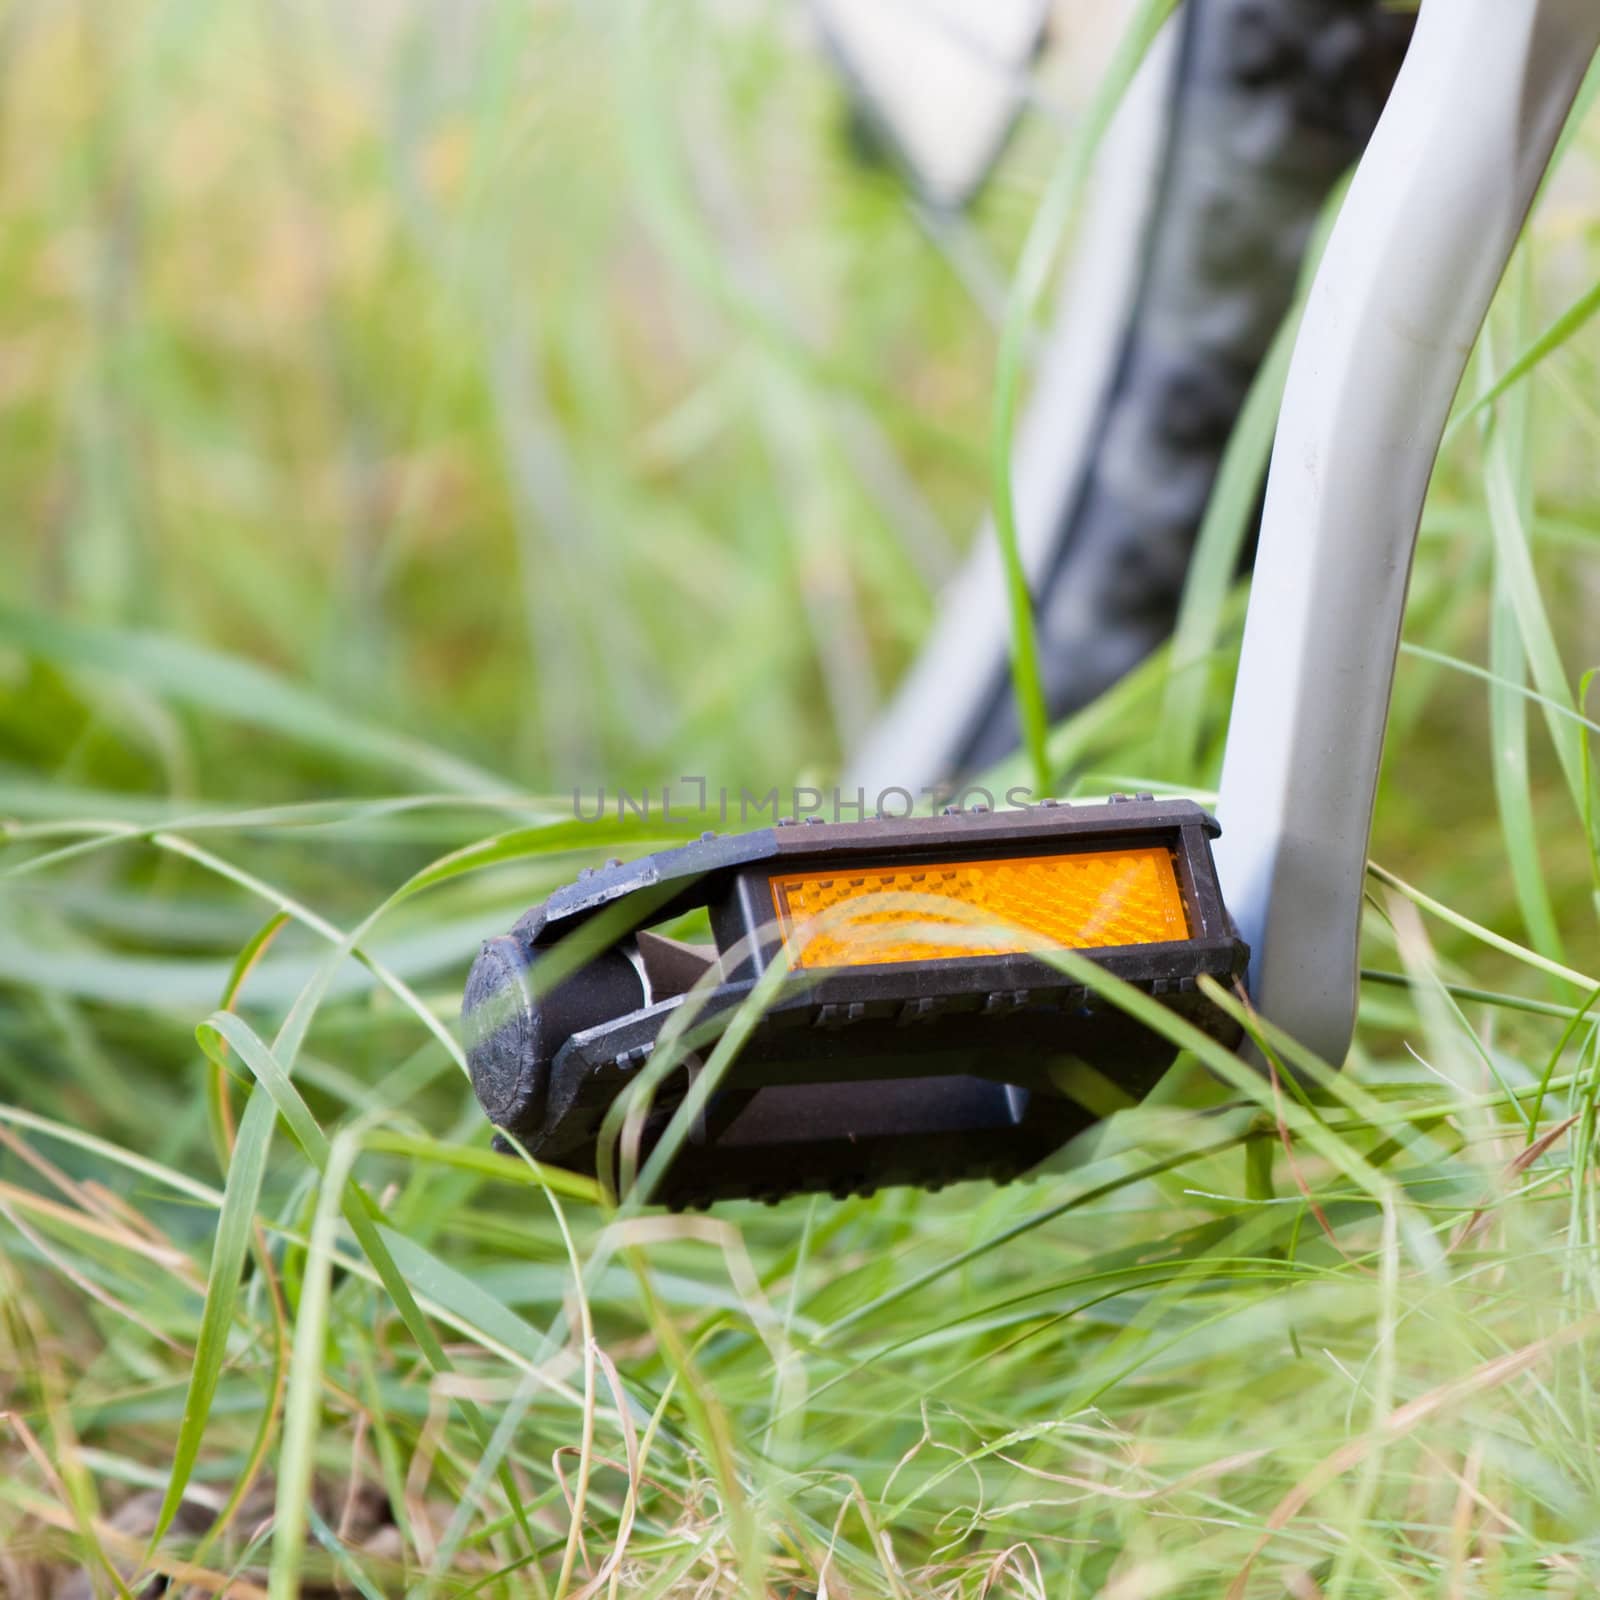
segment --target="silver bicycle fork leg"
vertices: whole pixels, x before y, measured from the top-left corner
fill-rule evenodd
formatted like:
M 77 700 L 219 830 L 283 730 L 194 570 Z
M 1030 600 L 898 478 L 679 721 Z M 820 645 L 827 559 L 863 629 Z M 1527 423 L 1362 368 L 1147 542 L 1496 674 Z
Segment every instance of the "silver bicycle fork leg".
M 1336 1066 L 1348 1051 L 1356 1006 L 1358 937 L 1367 847 L 1405 597 L 1422 504 L 1449 408 L 1483 318 L 1600 37 L 1600 0 L 1425 0 L 1407 59 L 1352 184 L 1313 286 L 1297 342 L 1274 448 L 1222 779 L 1216 859 L 1227 903 L 1252 951 L 1250 988 L 1262 1014 Z

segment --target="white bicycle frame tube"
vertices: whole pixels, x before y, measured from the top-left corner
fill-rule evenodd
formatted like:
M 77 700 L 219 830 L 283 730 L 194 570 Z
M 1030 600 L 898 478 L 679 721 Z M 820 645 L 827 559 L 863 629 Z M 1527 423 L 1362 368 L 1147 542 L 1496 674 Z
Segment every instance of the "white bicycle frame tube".
M 1087 467 L 1092 424 L 1111 379 L 1138 274 L 1139 255 L 1155 192 L 1177 54 L 1178 30 L 1169 25 L 1152 46 L 1108 129 L 1078 247 L 1063 286 L 1058 313 L 1017 437 L 1015 494 L 1021 558 L 1032 582 L 1049 559 L 1051 534 Z M 950 779 L 960 760 L 957 752 L 985 695 L 994 669 L 1008 658 L 1010 621 L 1004 574 L 992 522 L 986 519 L 958 579 L 949 586 L 931 633 L 893 707 L 851 761 L 844 783 L 872 794 L 896 785 L 915 791 Z
M 1312 288 L 1292 361 L 1270 468 L 1260 542 L 1224 764 L 1216 857 L 1226 902 L 1251 950 L 1250 990 L 1260 1012 L 1333 1065 L 1343 1061 L 1352 1035 L 1358 983 L 1357 946 L 1370 828 L 1407 586 L 1423 501 L 1449 408 L 1479 329 L 1600 36 L 1600 0 L 1425 0 L 1404 66 L 1351 186 Z

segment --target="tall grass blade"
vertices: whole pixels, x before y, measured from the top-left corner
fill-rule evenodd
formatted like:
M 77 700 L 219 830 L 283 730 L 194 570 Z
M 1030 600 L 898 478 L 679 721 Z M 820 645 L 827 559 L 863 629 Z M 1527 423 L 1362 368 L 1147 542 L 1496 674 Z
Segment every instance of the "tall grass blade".
M 1498 377 L 1451 420 L 1444 437 L 1446 445 L 1469 422 L 1479 420 L 1549 357 L 1570 342 L 1600 310 L 1600 280 L 1574 301 L 1541 332 L 1523 347 Z
M 334 1250 L 346 1185 L 360 1146 L 351 1134 L 341 1134 L 332 1141 L 323 1173 L 301 1288 L 285 1395 L 269 1585 L 270 1600 L 298 1600 L 324 1385 L 324 1364 Z
M 272 1098 L 259 1088 L 250 1097 L 241 1117 L 214 1239 L 206 1293 L 182 1417 L 174 1445 L 171 1475 L 148 1547 L 153 1552 L 175 1518 L 199 1457 L 232 1330 L 240 1277 L 249 1247 L 276 1118 Z
M 1576 714 L 1574 695 L 1539 589 L 1532 558 L 1526 504 L 1524 455 L 1517 436 L 1516 414 L 1486 430 L 1484 478 L 1498 581 L 1503 584 L 1536 686 L 1545 697 Z M 1547 714 L 1545 719 L 1575 808 L 1581 816 L 1584 790 L 1582 745 L 1572 721 Z M 1526 285 L 1526 245 L 1522 246 L 1513 269 L 1515 283 Z
M 1176 7 L 1176 0 L 1140 0 L 1080 122 L 1074 130 L 1028 233 L 1007 304 L 996 371 L 991 433 L 991 501 L 1010 611 L 1013 686 L 1036 794 L 1050 794 L 1052 773 L 1047 746 L 1048 716 L 1040 670 L 1032 598 L 1019 543 L 1012 472 L 1012 446 L 1031 323 L 1067 228 L 1087 185 L 1095 153 L 1148 48 Z

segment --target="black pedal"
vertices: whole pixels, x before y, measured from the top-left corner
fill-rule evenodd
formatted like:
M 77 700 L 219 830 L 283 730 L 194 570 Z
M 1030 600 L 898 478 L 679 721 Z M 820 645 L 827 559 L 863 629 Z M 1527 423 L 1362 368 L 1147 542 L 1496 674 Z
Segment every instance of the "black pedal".
M 615 1171 L 599 1172 L 602 1124 L 611 1105 L 635 1083 L 664 1029 L 692 1017 L 677 1046 L 683 1066 L 661 1082 L 644 1125 L 645 1156 L 736 1010 L 776 962 L 788 968 L 651 1198 L 678 1207 L 818 1191 L 843 1196 L 897 1183 L 933 1187 L 974 1177 L 1005 1181 L 1028 1171 L 1097 1118 L 1071 1092 L 1084 1064 L 1135 1100 L 1148 1092 L 1176 1054 L 1168 1042 L 1054 967 L 1039 951 L 1074 949 L 1231 1045 L 1239 1031 L 1196 987 L 1202 975 L 1227 983 L 1243 973 L 1248 955 L 1222 903 L 1209 848 L 1217 824 L 1192 801 L 1146 799 L 773 829 L 698 842 L 588 874 L 534 909 L 509 934 L 486 943 L 469 977 L 465 1006 L 473 1084 L 488 1116 L 540 1161 L 616 1181 Z M 704 907 L 715 943 L 686 945 L 650 930 Z

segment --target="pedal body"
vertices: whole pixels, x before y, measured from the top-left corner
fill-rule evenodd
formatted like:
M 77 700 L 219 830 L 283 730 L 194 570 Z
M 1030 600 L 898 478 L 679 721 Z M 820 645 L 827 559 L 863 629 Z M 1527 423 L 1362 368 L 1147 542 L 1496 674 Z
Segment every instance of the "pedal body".
M 776 1200 L 796 1192 L 863 1193 L 892 1183 L 934 1187 L 968 1178 L 1011 1179 L 1035 1166 L 1115 1103 L 1140 1099 L 1173 1061 L 1172 1045 L 1049 961 L 1051 949 L 1074 949 L 1231 1045 L 1238 1032 L 1197 987 L 1203 975 L 1231 984 L 1248 961 L 1218 891 L 1209 845 L 1217 824 L 1192 802 L 1137 799 L 946 816 L 787 826 L 702 841 L 596 871 L 554 894 L 482 951 L 469 980 L 465 1009 L 473 1083 L 490 1119 L 542 1161 L 616 1180 L 602 1169 L 606 1113 L 636 1084 L 666 1032 L 679 1066 L 658 1085 L 643 1126 L 646 1155 L 738 1009 L 764 984 L 755 1024 L 675 1154 L 657 1200 L 685 1207 L 738 1197 Z M 704 907 L 715 944 L 689 947 L 650 930 Z

